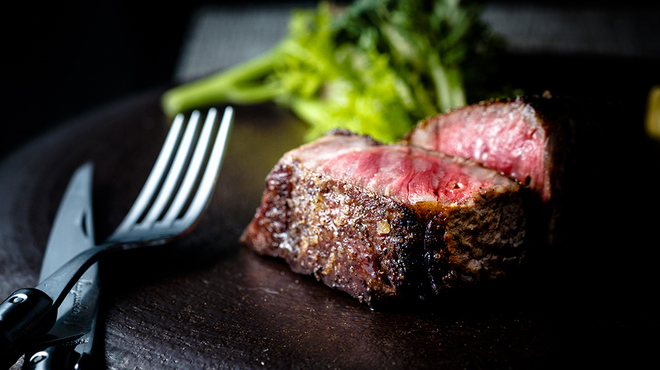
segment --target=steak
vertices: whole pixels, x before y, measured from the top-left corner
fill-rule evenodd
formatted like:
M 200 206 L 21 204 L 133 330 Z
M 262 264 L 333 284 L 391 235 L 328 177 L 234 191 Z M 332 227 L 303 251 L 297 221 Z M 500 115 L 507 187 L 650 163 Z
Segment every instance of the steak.
M 553 107 L 551 99 L 540 97 L 521 97 L 510 100 L 493 100 L 459 108 L 427 119 L 421 122 L 407 134 L 405 139 L 408 144 L 472 159 L 486 167 L 498 170 L 509 176 L 517 179 L 535 192 L 543 201 L 547 202 L 560 185 L 561 170 L 567 145 L 560 142 L 573 135 L 566 131 L 572 130 L 568 116 L 559 114 L 557 107 Z
M 327 285 L 368 303 L 392 298 L 433 295 L 453 287 L 473 285 L 503 277 L 520 262 L 525 253 L 522 247 L 526 232 L 525 206 L 518 182 L 464 158 L 404 145 L 383 145 L 367 137 L 343 131 L 335 131 L 317 140 L 286 153 L 268 175 L 261 205 L 240 239 L 258 254 L 284 259 L 294 272 L 312 275 Z
M 594 172 L 596 159 L 588 159 L 589 147 L 586 140 L 577 139 L 582 135 L 595 137 L 592 133 L 595 124 L 585 118 L 579 125 L 580 117 L 585 117 L 585 110 L 572 99 L 552 97 L 547 93 L 543 96 L 522 97 L 487 101 L 455 109 L 421 122 L 403 138 L 406 144 L 472 159 L 486 167 L 497 170 L 520 181 L 525 187 L 532 217 L 529 225 L 535 229 L 536 241 L 545 244 L 556 244 L 557 223 L 567 204 L 569 193 L 566 188 L 577 184 L 577 164 L 584 165 L 584 174 Z M 576 202 L 584 204 L 584 194 L 571 194 Z M 594 182 L 585 175 L 581 181 L 585 184 Z

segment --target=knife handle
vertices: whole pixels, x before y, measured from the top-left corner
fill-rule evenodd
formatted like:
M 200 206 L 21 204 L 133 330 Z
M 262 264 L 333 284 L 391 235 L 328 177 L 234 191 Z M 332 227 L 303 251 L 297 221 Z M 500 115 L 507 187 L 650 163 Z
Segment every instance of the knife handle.
M 0 369 L 9 368 L 21 355 L 26 345 L 39 336 L 45 335 L 55 322 L 58 310 L 52 310 L 53 300 L 45 293 L 37 289 L 25 288 L 14 292 L 0 304 Z
M 75 346 L 65 345 L 56 345 L 28 354 L 25 359 L 22 370 L 88 370 L 92 368 L 92 360 L 90 355 L 86 353 L 81 354 L 75 350 Z

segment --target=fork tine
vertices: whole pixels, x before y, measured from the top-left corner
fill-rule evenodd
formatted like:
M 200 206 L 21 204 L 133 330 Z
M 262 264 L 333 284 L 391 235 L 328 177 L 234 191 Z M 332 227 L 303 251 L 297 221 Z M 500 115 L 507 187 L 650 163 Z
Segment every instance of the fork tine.
M 210 108 L 205 123 L 197 143 L 196 148 L 185 176 L 173 201 L 163 219 L 159 221 L 157 226 L 162 227 L 169 227 L 180 213 L 193 188 L 194 182 L 198 177 L 203 159 L 209 147 L 209 142 L 214 125 L 216 120 L 217 112 L 216 108 Z
M 127 232 L 136 222 L 143 213 L 154 193 L 164 174 L 171 157 L 174 152 L 175 146 L 184 122 L 184 114 L 178 114 L 175 118 L 154 166 L 136 200 L 131 208 L 117 229 L 113 232 L 113 236 Z
M 183 173 L 182 169 L 190 151 L 200 115 L 199 111 L 193 111 L 190 118 L 189 122 L 175 156 L 166 178 L 154 201 L 145 217 L 140 223 L 135 226 L 136 229 L 150 228 L 161 215 L 175 188 L 176 184 Z
M 213 192 L 217 180 L 217 176 L 221 167 L 225 152 L 227 139 L 233 120 L 233 107 L 226 107 L 223 116 L 221 124 L 217 134 L 216 139 L 203 176 L 196 193 L 189 207 L 184 216 L 176 221 L 176 224 L 181 227 L 187 227 L 193 224 L 194 222 L 206 207 Z

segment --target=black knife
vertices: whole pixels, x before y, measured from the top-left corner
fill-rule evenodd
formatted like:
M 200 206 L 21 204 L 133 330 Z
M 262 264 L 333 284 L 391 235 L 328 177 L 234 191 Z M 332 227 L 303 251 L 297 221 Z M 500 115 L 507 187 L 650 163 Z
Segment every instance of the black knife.
M 90 358 L 97 316 L 99 296 L 98 267 L 95 263 L 82 276 L 66 296 L 52 319 L 55 323 L 46 334 L 47 327 L 26 339 L 22 345 L 14 347 L 14 353 L 8 354 L 8 365 L 3 357 L 2 366 L 11 366 L 25 350 L 24 369 L 83 369 Z M 40 282 L 49 276 L 70 259 L 85 250 L 95 245 L 92 205 L 92 190 L 93 168 L 92 163 L 85 163 L 75 172 L 65 192 L 53 224 L 45 252 L 40 275 Z M 26 297 L 21 296 L 21 289 L 11 296 L 16 297 L 17 305 L 21 305 L 20 299 L 30 300 L 37 289 L 24 289 Z M 11 310 L 5 310 L 5 317 L 3 321 L 11 322 Z

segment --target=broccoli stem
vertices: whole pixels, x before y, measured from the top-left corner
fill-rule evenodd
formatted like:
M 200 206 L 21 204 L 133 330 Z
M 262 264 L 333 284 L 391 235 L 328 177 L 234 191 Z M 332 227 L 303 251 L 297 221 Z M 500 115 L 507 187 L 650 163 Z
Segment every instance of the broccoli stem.
M 431 54 L 428 59 L 428 63 L 430 67 L 433 81 L 436 88 L 437 102 L 441 112 L 443 112 L 449 109 L 465 105 L 466 99 L 461 76 L 459 70 L 455 69 L 448 69 L 442 66 L 438 54 Z
M 467 102 L 462 75 L 460 69 L 454 68 L 449 71 L 450 73 L 451 94 L 452 108 L 464 106 Z
M 272 70 L 279 59 L 279 48 L 275 47 L 268 52 L 252 59 L 196 81 L 183 84 L 168 91 L 162 96 L 161 103 L 164 111 L 169 118 L 179 113 L 202 106 L 229 101 L 239 104 L 245 104 L 256 103 L 271 100 L 283 90 L 277 83 L 265 83 L 261 80 Z
M 328 128 L 326 126 L 328 122 L 332 122 L 332 117 L 328 110 L 327 106 L 319 100 L 314 99 L 296 98 L 291 98 L 288 102 L 289 107 L 296 116 L 305 122 L 310 123 L 310 130 L 306 133 L 305 138 L 306 140 L 310 140 L 323 134 Z
M 451 90 L 445 69 L 442 66 L 439 60 L 439 56 L 435 54 L 431 54 L 428 59 L 429 67 L 430 65 L 431 74 L 436 90 L 437 105 L 442 113 L 451 107 Z

